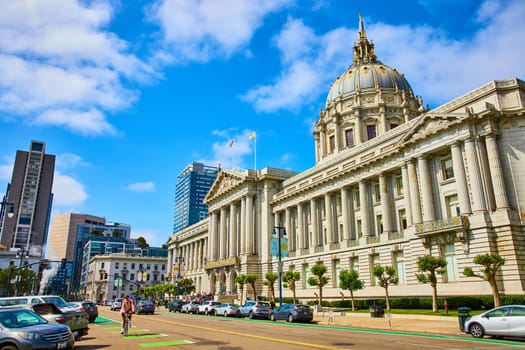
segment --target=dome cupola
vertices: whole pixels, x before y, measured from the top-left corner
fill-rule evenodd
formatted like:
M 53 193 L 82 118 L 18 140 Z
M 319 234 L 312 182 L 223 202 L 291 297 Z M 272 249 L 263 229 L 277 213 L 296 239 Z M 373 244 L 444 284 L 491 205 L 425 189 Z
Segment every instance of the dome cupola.
M 316 121 L 314 130 L 316 157 L 317 163 L 325 158 L 343 151 L 381 135 L 419 115 L 424 110 L 422 106 L 423 102 L 420 97 L 415 96 L 410 85 L 403 74 L 379 61 L 376 56 L 374 44 L 368 41 L 361 14 L 359 17 L 359 24 L 358 41 L 353 47 L 354 58 L 352 63 L 347 70 L 340 75 L 330 87 L 326 102 L 325 109 L 320 111 L 320 119 Z

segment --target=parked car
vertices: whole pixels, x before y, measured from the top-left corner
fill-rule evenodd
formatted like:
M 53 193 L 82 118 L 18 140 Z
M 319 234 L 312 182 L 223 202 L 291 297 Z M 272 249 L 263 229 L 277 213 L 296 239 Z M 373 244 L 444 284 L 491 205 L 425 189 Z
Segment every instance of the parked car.
M 170 312 L 182 312 L 181 309 L 183 305 L 187 303 L 186 301 L 177 300 L 170 303 L 169 302 L 168 308 Z
M 2 344 L 2 349 L 15 349 L 19 350 L 32 349 L 74 349 L 75 336 L 67 326 L 60 324 L 50 324 L 43 318 L 34 312 L 26 308 L 2 308 L 0 311 L 0 341 Z
M 241 317 L 247 316 L 251 319 L 256 318 L 261 318 L 268 319 L 271 311 L 271 306 L 269 302 L 259 301 L 248 301 L 238 309 L 238 316 Z
M 144 314 L 142 313 L 148 314 L 152 314 L 153 316 L 155 309 L 155 305 L 152 301 L 142 300 L 136 304 L 135 312 L 138 314 Z
M 207 300 L 207 301 L 202 302 L 202 304 L 198 305 L 197 312 L 197 313 L 201 314 L 210 315 L 208 314 L 214 315 L 215 309 L 215 308 L 221 304 L 220 302 Z
M 83 311 L 87 313 L 89 322 L 91 323 L 95 321 L 98 316 L 98 307 L 94 303 L 87 301 L 79 301 L 77 302 L 70 302 L 69 304 L 81 311 Z
M 181 307 L 181 312 L 184 313 L 194 313 L 194 314 L 198 312 L 198 306 L 201 304 L 197 301 L 193 300 L 185 304 Z
M 269 317 L 272 321 L 281 320 L 287 320 L 287 322 L 311 322 L 313 319 L 313 313 L 310 307 L 306 305 L 296 304 L 283 304 L 283 305 L 272 310 Z
M 122 306 L 122 298 L 117 298 L 111 303 L 111 307 L 110 310 L 113 311 L 120 310 Z
M 215 315 L 220 316 L 228 317 L 229 316 L 237 316 L 238 311 L 239 309 L 239 305 L 231 303 L 223 303 L 215 308 L 214 313 Z
M 467 317 L 464 326 L 465 333 L 469 333 L 476 338 L 481 338 L 486 335 L 488 336 L 501 337 L 516 337 L 525 338 L 525 305 L 506 305 L 489 310 L 479 315 Z
M 71 307 L 62 297 L 55 295 L 27 295 L 29 296 L 5 297 L 0 298 L 0 306 L 26 305 L 38 304 L 45 303 L 51 303 L 56 305 L 62 311 L 75 311 L 75 308 Z

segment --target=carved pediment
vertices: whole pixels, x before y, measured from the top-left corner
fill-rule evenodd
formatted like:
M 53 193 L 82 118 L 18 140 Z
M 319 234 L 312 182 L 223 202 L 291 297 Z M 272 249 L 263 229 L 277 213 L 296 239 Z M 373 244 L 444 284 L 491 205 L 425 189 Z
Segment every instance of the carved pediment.
M 238 173 L 234 171 L 222 170 L 221 172 L 211 187 L 204 201 L 206 203 L 230 191 L 238 186 L 243 183 L 244 177 Z
M 430 135 L 438 133 L 450 128 L 451 127 L 464 121 L 470 114 L 434 114 L 430 113 L 425 115 L 415 124 L 411 128 L 400 141 L 402 143 L 409 143 L 416 142 L 421 139 L 425 139 Z

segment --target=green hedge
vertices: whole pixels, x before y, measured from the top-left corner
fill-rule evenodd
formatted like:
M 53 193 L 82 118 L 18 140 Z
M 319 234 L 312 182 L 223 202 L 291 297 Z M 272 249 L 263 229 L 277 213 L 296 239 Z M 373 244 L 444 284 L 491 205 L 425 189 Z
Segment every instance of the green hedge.
M 444 300 L 447 300 L 450 310 L 454 310 L 460 307 L 468 307 L 474 310 L 486 310 L 494 307 L 493 296 L 456 296 L 452 297 L 438 297 L 438 308 L 443 309 Z M 426 298 L 390 298 L 389 300 L 391 309 L 432 309 L 432 297 Z M 366 309 L 374 305 L 386 308 L 386 301 L 384 297 L 380 299 L 355 299 L 355 307 L 358 309 Z M 351 299 L 339 300 L 329 300 L 323 299 L 323 306 L 336 308 L 349 309 L 352 307 Z M 520 304 L 525 304 L 525 296 L 501 296 L 501 305 Z M 316 300 L 311 300 L 306 303 L 312 306 L 316 304 Z M 283 298 L 283 302 L 292 302 L 287 300 Z

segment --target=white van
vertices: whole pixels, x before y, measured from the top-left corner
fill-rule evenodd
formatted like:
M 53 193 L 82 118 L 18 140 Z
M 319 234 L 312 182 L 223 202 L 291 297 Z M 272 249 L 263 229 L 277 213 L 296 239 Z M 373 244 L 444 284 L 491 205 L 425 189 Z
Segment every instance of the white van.
M 28 304 L 30 305 L 46 303 L 51 303 L 56 305 L 61 311 L 65 312 L 76 311 L 76 309 L 70 306 L 62 297 L 55 295 L 40 295 L 36 296 L 28 296 L 6 297 L 0 297 L 0 307 L 7 306 L 11 306 Z

